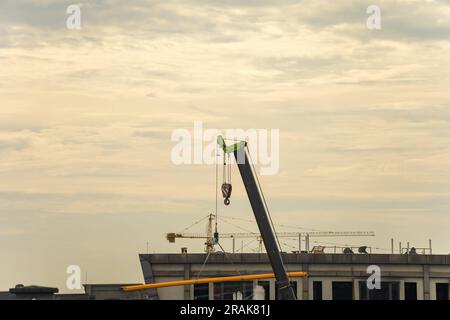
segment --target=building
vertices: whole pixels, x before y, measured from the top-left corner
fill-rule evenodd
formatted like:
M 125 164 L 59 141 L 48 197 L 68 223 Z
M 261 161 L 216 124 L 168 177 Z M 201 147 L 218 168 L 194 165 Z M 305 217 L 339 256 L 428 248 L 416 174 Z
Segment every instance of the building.
M 77 293 L 59 294 L 59 289 L 57 288 L 31 285 L 32 286 L 26 286 L 19 284 L 5 292 L 0 292 L 0 300 L 132 300 L 130 299 L 137 300 L 148 299 L 148 291 L 128 292 L 124 292 L 122 289 L 123 286 L 132 285 L 136 284 L 84 284 L 85 293 Z
M 283 259 L 288 271 L 306 271 L 309 276 L 305 278 L 292 278 L 292 285 L 299 300 L 365 300 L 448 300 L 450 279 L 450 255 L 388 254 L 339 254 L 283 253 Z M 200 278 L 273 272 L 266 254 L 228 254 L 218 253 L 210 255 L 205 264 L 206 254 L 183 254 L 139 254 L 145 282 L 150 283 Z M 261 281 L 212 283 L 184 286 L 167 287 L 149 290 L 147 298 L 152 299 L 207 300 L 234 299 L 238 291 L 244 299 L 251 299 L 256 284 L 265 288 L 265 297 L 272 300 L 277 298 L 277 290 L 274 278 Z M 381 273 L 381 290 L 368 290 L 367 285 L 368 274 L 366 269 L 372 265 L 379 266 Z
M 25 286 L 21 284 L 17 284 L 14 288 L 9 289 L 9 291 L 5 292 L 0 292 L 0 300 L 52 300 L 58 292 L 58 288 L 39 286 L 31 285 L 33 286 Z

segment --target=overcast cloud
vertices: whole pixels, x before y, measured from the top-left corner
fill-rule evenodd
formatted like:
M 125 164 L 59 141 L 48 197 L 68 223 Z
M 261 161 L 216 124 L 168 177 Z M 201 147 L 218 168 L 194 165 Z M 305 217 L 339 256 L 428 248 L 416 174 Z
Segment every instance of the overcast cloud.
M 358 243 L 387 248 L 391 237 L 421 248 L 432 237 L 436 253 L 450 253 L 448 234 L 450 223 L 450 53 L 450 2 L 434 0 L 327 1 L 323 0 L 287 1 L 172 1 L 118 0 L 82 1 L 82 30 L 66 30 L 66 8 L 72 1 L 3 0 L 0 4 L 0 212 L 0 250 L 4 258 L 0 268 L 0 289 L 7 289 L 17 283 L 55 285 L 64 290 L 66 265 L 78 264 L 89 273 L 89 282 L 142 282 L 137 253 L 146 251 L 146 241 L 155 252 L 178 252 L 180 246 L 188 245 L 190 251 L 203 251 L 201 240 L 168 245 L 163 234 L 180 230 L 214 210 L 214 166 L 174 166 L 170 160 L 172 130 L 183 128 L 191 130 L 195 120 L 203 121 L 206 128 L 280 128 L 280 173 L 260 178 L 276 222 L 324 230 L 374 230 L 378 237 L 358 239 Z M 232 205 L 220 213 L 252 219 L 251 210 L 235 170 Z M 366 28 L 366 7 L 377 3 L 382 11 L 382 29 L 374 32 Z M 239 231 L 223 224 L 222 231 Z

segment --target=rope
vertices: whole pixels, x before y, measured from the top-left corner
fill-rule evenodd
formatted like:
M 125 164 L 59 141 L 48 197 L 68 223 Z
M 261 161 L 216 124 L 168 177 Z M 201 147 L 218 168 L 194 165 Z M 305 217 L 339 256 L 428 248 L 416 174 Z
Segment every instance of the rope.
M 232 168 L 231 163 L 230 154 L 228 154 L 228 183 L 231 184 L 231 170 Z
M 287 228 L 303 230 L 308 231 L 330 232 L 332 231 L 330 230 L 322 230 L 311 228 L 302 227 L 296 226 L 292 226 L 275 223 L 275 226 Z M 225 218 L 234 220 L 238 220 L 251 223 L 252 223 L 256 222 L 253 220 L 241 218 L 229 216 L 225 216 Z
M 349 244 L 324 241 L 310 240 L 311 243 L 320 244 L 324 244 L 340 246 L 345 247 L 359 247 L 362 245 Z M 378 250 L 383 250 L 388 251 L 392 250 L 390 248 L 374 247 L 370 246 L 370 248 Z M 284 238 L 287 240 L 294 241 L 298 241 L 298 238 Z M 296 247 L 288 244 L 284 242 L 283 243 L 283 244 L 289 247 L 294 248 L 298 248 Z
M 259 240 L 255 238 L 255 239 L 252 240 L 248 242 L 244 245 L 242 247 L 242 251 L 239 249 L 236 250 L 236 252 L 241 252 L 239 251 L 243 252 L 243 249 L 247 247 L 251 244 L 257 240 Z
M 224 151 L 223 156 L 223 180 L 222 178 L 223 182 L 226 182 L 226 156 Z
M 204 220 L 210 217 L 209 216 L 208 214 L 207 216 L 206 216 L 199 220 L 193 223 L 187 227 L 180 231 L 182 232 L 179 233 L 182 233 L 187 230 L 191 228 Z
M 210 250 L 207 254 L 207 255 L 199 272 L 197 275 L 197 280 L 198 280 L 208 260 L 211 253 Z
M 236 266 L 233 262 L 232 259 L 229 258 L 227 253 L 223 248 L 219 242 L 216 244 L 218 244 L 224 254 L 227 259 L 228 260 L 229 260 L 235 269 L 235 270 L 240 277 L 241 275 L 241 274 Z
M 216 155 L 215 174 L 215 188 L 216 186 L 215 195 L 215 214 L 216 218 L 215 225 L 215 232 L 217 232 L 218 228 L 218 155 L 219 157 L 218 150 L 218 146 L 216 143 Z
M 259 233 L 252 231 L 248 229 L 244 228 L 232 223 L 221 217 L 220 220 L 232 226 L 248 233 L 256 234 L 255 235 L 256 237 Z

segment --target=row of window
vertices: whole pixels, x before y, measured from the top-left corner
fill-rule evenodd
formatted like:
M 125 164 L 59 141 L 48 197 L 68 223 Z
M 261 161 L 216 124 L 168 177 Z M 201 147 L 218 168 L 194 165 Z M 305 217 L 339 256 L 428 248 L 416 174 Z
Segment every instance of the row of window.
M 376 290 L 369 290 L 365 281 L 359 281 L 359 300 L 400 300 L 400 282 L 381 282 L 381 288 Z M 349 281 L 334 281 L 332 284 L 332 300 L 353 300 L 353 282 Z M 417 300 L 417 282 L 404 282 L 404 300 Z M 449 300 L 449 283 L 436 283 L 436 300 Z M 322 300 L 322 281 L 313 281 L 313 300 Z
M 232 300 L 237 298 L 245 300 L 251 300 L 253 296 L 253 281 L 243 281 L 239 282 L 214 283 L 214 300 Z M 359 281 L 359 296 L 360 300 L 400 300 L 400 282 L 381 282 L 381 288 L 376 290 L 369 290 L 365 281 Z M 332 281 L 332 300 L 354 300 L 353 282 L 349 281 Z M 198 284 L 194 285 L 194 300 L 209 300 L 209 284 Z M 404 296 L 405 300 L 417 300 L 417 282 L 405 282 L 404 287 Z M 436 283 L 436 300 L 449 300 L 449 283 Z M 322 285 L 322 281 L 313 281 L 313 300 L 323 300 Z M 266 301 L 270 299 L 270 281 L 258 281 L 258 285 L 264 288 Z M 292 280 L 291 284 L 297 297 L 297 282 Z M 278 287 L 276 284 L 275 289 L 275 299 L 278 299 Z M 239 293 L 239 298 L 235 295 Z
M 241 281 L 235 282 L 214 283 L 214 300 L 232 300 L 237 298 L 236 294 L 239 293 L 241 298 L 244 300 L 251 300 L 253 297 L 253 281 Z M 198 284 L 194 285 L 194 300 L 209 300 L 209 284 L 205 283 L 206 284 Z M 258 281 L 258 285 L 264 288 L 265 300 L 270 300 L 270 281 Z M 291 284 L 293 287 L 295 295 L 297 295 L 297 288 L 296 281 L 292 281 Z M 275 300 L 278 298 L 278 288 L 276 284 Z

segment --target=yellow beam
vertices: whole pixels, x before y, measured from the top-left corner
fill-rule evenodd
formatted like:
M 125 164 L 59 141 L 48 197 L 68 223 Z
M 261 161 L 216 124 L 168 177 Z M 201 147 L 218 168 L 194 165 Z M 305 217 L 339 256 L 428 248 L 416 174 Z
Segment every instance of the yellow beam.
M 209 283 L 226 282 L 236 281 L 251 280 L 261 279 L 274 278 L 274 273 L 266 273 L 264 274 L 257 274 L 247 275 L 233 276 L 221 277 L 207 278 L 188 280 L 184 280 L 164 282 L 147 284 L 139 285 L 126 286 L 122 287 L 123 290 L 128 292 L 131 291 L 145 290 L 146 289 L 157 288 L 186 285 L 197 284 Z M 288 272 L 288 277 L 306 277 L 308 273 L 304 272 Z

